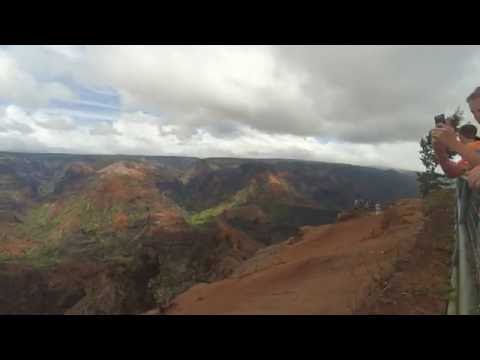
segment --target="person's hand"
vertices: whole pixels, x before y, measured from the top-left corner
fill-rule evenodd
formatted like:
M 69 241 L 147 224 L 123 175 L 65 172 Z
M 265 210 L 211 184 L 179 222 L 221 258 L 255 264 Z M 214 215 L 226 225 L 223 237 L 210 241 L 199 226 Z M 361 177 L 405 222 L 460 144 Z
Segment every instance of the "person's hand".
M 432 135 L 432 147 L 436 154 L 446 154 L 448 149 L 447 146 L 442 143 L 439 142 L 434 140 Z
M 479 190 L 480 188 L 480 166 L 476 166 L 476 167 L 466 173 L 468 183 L 471 189 L 475 190 Z
M 438 128 L 434 128 L 431 132 L 433 145 L 436 146 L 439 144 L 443 145 L 447 147 L 451 150 L 455 150 L 455 146 L 460 142 L 457 140 L 457 136 L 453 128 L 449 125 L 444 124 L 440 124 Z
M 461 170 L 462 168 L 463 174 L 464 176 L 468 176 L 468 173 L 470 169 L 470 166 L 468 162 L 464 160 L 462 160 L 456 164 Z

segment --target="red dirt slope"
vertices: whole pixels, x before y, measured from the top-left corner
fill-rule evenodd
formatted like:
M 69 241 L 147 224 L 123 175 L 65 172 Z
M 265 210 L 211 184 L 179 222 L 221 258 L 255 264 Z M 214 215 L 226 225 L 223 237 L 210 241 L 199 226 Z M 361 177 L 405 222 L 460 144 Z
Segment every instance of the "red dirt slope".
M 361 309 L 373 309 L 372 304 L 382 296 L 379 292 L 388 287 L 393 274 L 401 270 L 399 264 L 415 250 L 416 238 L 423 226 L 422 200 L 402 200 L 382 215 L 369 214 L 336 224 L 303 228 L 302 235 L 283 243 L 259 250 L 255 256 L 245 262 L 227 279 L 212 284 L 199 284 L 174 299 L 173 304 L 165 313 L 169 314 L 346 314 L 359 313 Z M 441 313 L 443 300 L 437 297 L 434 304 L 418 312 Z M 376 306 L 375 313 L 382 313 L 381 307 Z M 389 308 L 389 313 L 395 313 L 395 309 Z M 442 273 L 445 279 L 448 275 Z

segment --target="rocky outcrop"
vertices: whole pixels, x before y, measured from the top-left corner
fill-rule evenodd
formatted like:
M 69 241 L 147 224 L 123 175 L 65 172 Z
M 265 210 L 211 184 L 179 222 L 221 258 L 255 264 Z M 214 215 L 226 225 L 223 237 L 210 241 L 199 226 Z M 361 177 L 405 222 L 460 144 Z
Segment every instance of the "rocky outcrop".
M 35 268 L 31 266 L 19 264 L 0 265 L 0 313 L 5 314 L 62 314 L 67 309 L 71 307 L 85 295 L 84 288 L 78 284 L 73 283 L 56 285 L 51 282 L 52 275 L 48 270 Z

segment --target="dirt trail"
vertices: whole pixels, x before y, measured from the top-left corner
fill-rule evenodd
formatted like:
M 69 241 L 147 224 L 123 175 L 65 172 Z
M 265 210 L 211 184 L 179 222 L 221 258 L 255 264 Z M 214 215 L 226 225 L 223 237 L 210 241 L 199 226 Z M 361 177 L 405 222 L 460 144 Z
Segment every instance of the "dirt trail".
M 244 263 L 228 279 L 210 284 L 199 284 L 177 297 L 166 314 L 344 314 L 361 313 L 363 309 L 369 311 L 388 288 L 393 275 L 403 271 L 401 266 L 418 246 L 416 240 L 424 221 L 421 200 L 412 199 L 399 202 L 394 208 L 379 216 L 371 214 L 336 224 L 304 228 L 303 233 L 297 241 L 290 241 L 260 250 L 254 257 Z M 437 313 L 438 306 L 419 311 Z M 382 312 L 381 307 L 376 306 L 376 311 Z M 416 276 L 413 272 L 407 276 Z M 390 309 L 391 313 L 395 313 L 395 309 Z

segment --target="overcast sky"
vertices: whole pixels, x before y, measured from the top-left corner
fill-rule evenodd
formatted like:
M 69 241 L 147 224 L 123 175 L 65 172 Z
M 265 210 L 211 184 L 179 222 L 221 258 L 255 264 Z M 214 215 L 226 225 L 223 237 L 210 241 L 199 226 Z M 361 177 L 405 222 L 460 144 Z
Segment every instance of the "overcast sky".
M 419 139 L 432 127 L 434 115 L 442 112 L 451 113 L 459 106 L 464 110 L 467 122 L 473 121 L 464 99 L 480 82 L 480 48 L 472 46 L 0 46 L 0 150 L 11 151 L 115 154 L 174 155 L 209 157 L 293 158 L 417 170 L 422 168 L 418 159 Z

